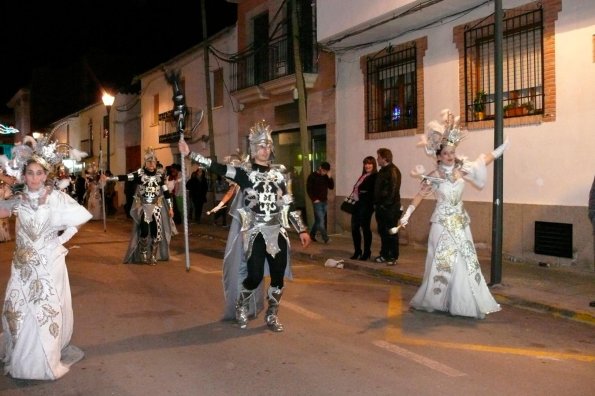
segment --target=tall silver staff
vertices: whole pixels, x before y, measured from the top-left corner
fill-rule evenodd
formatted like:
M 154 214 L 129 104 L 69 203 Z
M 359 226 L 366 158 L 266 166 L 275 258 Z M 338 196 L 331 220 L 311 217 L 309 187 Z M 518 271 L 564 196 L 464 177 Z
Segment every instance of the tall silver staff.
M 173 95 L 172 99 L 174 103 L 174 115 L 177 120 L 177 131 L 180 135 L 180 141 L 184 141 L 185 119 L 187 108 L 184 95 L 179 82 L 180 73 L 172 71 L 165 73 L 166 79 L 172 86 L 173 91 Z M 184 155 L 180 153 L 181 158 L 182 188 L 182 193 L 183 209 L 182 213 L 183 219 L 186 267 L 186 271 L 190 270 L 189 250 L 188 231 L 187 201 L 186 192 L 186 179 L 185 160 Z
M 104 191 L 105 187 L 105 183 L 100 180 L 98 180 L 99 185 L 101 186 L 102 202 L 101 201 L 102 210 L 103 222 L 104 232 L 106 232 L 106 221 L 105 200 L 105 193 Z M 100 167 L 100 171 L 103 176 L 105 173 L 103 169 L 102 162 L 103 157 L 101 141 L 99 147 L 100 151 L 99 158 Z

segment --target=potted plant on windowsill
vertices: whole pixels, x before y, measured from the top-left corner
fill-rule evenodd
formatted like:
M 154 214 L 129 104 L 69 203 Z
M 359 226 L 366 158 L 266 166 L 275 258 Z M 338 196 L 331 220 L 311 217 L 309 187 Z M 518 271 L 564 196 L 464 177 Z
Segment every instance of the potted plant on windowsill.
M 523 115 L 533 114 L 534 112 L 534 107 L 533 102 L 530 101 L 522 104 L 521 103 L 521 107 L 523 110 Z
M 480 121 L 484 119 L 485 117 L 485 113 L 486 95 L 485 91 L 482 90 L 477 92 L 473 102 L 473 106 L 475 117 L 475 119 Z

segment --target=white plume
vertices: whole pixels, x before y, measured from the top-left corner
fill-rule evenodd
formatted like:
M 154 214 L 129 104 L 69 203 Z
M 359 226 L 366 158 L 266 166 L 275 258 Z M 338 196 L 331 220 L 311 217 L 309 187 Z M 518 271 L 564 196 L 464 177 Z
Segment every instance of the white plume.
M 80 161 L 88 156 L 88 153 L 81 151 L 75 148 L 71 148 L 69 153 L 69 157 L 77 161 Z
M 56 187 L 61 190 L 65 189 L 66 188 L 70 185 L 70 179 L 66 178 L 62 179 L 59 179 L 56 183 Z

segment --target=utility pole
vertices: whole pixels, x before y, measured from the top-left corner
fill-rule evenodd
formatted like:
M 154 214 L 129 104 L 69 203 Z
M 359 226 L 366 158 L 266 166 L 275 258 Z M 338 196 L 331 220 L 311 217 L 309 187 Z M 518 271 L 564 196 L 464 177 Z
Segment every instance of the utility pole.
M 491 272 L 490 285 L 501 283 L 502 273 L 502 243 L 503 203 L 503 162 L 504 156 L 494 161 L 493 197 L 492 212 L 492 239 Z M 495 44 L 494 48 L 495 56 L 495 118 L 494 141 L 494 147 L 499 147 L 503 142 L 503 66 L 503 55 L 502 51 L 503 43 L 503 19 L 502 0 L 496 0 L 494 4 L 495 8 L 494 16 L 495 20 L 495 28 L 494 33 Z
M 201 0 L 202 33 L 203 37 L 203 54 L 205 78 L 206 95 L 207 103 L 207 113 L 208 131 L 209 141 L 210 157 L 213 161 L 217 161 L 215 150 L 215 143 L 212 116 L 212 109 L 211 90 L 210 77 L 209 54 L 209 42 L 207 30 L 207 24 L 205 0 Z M 215 195 L 216 177 L 214 173 L 210 172 L 209 171 L 211 179 L 211 186 L 210 197 L 213 203 L 215 203 Z
M 307 125 L 307 99 L 301 57 L 300 36 L 299 31 L 297 1 L 291 0 L 292 36 L 295 75 L 296 79 L 296 86 L 298 93 L 298 108 L 300 136 L 300 143 L 302 155 L 302 176 L 303 186 L 307 187 L 307 179 L 311 172 L 310 151 L 310 140 Z M 312 203 L 306 194 L 304 201 L 306 206 L 306 220 L 308 224 L 312 224 L 314 216 Z

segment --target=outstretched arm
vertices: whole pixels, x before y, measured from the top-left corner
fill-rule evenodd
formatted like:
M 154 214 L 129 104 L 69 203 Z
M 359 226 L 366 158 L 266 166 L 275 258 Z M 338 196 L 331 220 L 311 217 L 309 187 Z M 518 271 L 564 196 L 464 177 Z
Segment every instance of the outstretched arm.
M 239 189 L 239 187 L 237 184 L 233 184 L 227 191 L 221 200 L 214 208 L 209 211 L 207 211 L 207 215 L 209 215 L 217 212 L 223 208 L 231 199 Z
M 486 166 L 490 164 L 495 160 L 503 155 L 504 151 L 507 150 L 510 144 L 509 139 L 506 139 L 504 143 L 495 149 L 490 153 L 488 154 L 484 154 L 484 162 Z

